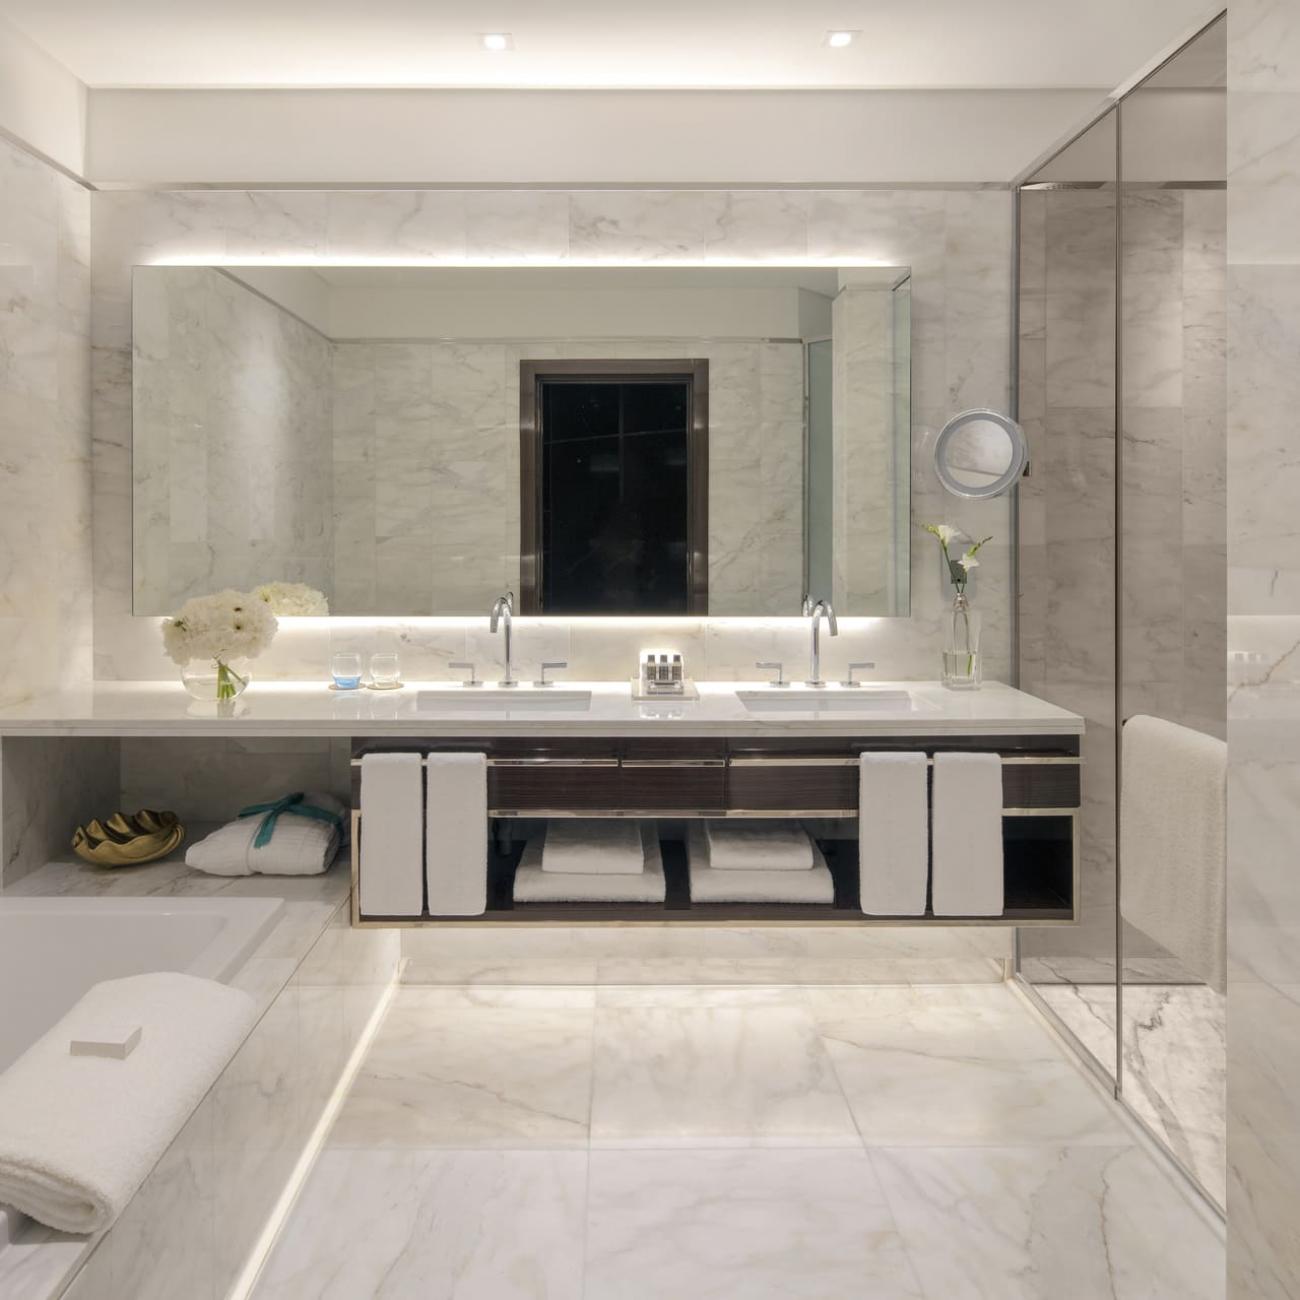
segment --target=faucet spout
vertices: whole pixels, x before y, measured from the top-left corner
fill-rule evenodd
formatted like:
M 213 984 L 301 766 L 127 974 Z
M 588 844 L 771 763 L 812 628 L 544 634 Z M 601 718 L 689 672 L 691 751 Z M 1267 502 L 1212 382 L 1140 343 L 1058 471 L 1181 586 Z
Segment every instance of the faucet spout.
M 513 676 L 512 663 L 512 634 L 513 592 L 507 592 L 496 600 L 492 608 L 490 618 L 490 633 L 495 634 L 501 625 L 504 635 L 504 675 L 499 683 L 500 687 L 514 687 L 519 684 Z
M 814 603 L 805 601 L 805 611 L 809 616 L 811 624 L 811 640 L 810 673 L 805 685 L 818 688 L 826 684 L 821 678 L 820 655 L 820 627 L 823 617 L 827 621 L 830 636 L 838 636 L 838 625 L 836 615 L 829 601 L 819 600 Z

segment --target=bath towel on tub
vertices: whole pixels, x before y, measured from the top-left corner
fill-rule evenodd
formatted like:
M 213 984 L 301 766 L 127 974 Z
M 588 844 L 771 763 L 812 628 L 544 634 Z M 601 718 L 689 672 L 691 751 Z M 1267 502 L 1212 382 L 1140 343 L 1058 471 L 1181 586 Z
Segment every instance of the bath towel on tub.
M 1227 746 L 1222 740 L 1152 716 L 1137 715 L 1129 719 L 1122 730 L 1121 830 L 1122 908 L 1125 919 L 1171 952 L 1191 974 L 1222 994 L 1226 988 L 1226 780 Z
M 255 1020 L 255 1003 L 246 993 L 217 982 L 173 972 L 159 972 L 99 983 L 0 1076 L 0 1201 L 59 1231 L 82 1234 L 101 1231 L 118 1216 L 236 1051 Z M 97 1037 L 105 1026 L 125 1023 L 141 1026 L 141 1039 L 126 1059 L 70 1054 L 71 1040 Z

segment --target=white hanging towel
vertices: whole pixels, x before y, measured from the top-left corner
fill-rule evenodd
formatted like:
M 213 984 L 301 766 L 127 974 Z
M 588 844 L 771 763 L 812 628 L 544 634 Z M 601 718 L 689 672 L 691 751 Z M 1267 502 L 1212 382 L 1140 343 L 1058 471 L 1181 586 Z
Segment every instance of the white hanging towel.
M 363 916 L 404 917 L 421 915 L 423 904 L 423 763 L 419 753 L 365 753 L 361 761 L 359 892 L 360 911 Z
M 860 905 L 864 914 L 879 916 L 921 916 L 926 912 L 929 858 L 927 782 L 928 770 L 926 754 L 919 752 L 862 753 L 860 757 L 859 838 Z
M 1221 993 L 1226 990 L 1226 788 L 1227 746 L 1222 740 L 1155 717 L 1138 714 L 1126 721 L 1122 733 L 1121 819 L 1121 901 L 1124 918 L 1172 953 L 1191 974 Z
M 1001 759 L 996 753 L 939 753 L 934 756 L 931 825 L 932 847 L 932 908 L 935 916 L 997 916 L 1004 911 Z
M 0 1201 L 59 1231 L 85 1235 L 106 1228 L 121 1212 L 232 1057 L 256 1019 L 256 1005 L 247 993 L 216 982 L 176 972 L 158 972 L 103 982 L 92 987 L 73 1008 L 0 1075 Z M 123 1023 L 140 1026 L 139 1043 L 123 1058 L 72 1054 L 71 1042 L 102 1037 L 105 1026 Z
M 426 864 L 429 915 L 481 915 L 486 909 L 488 828 L 486 755 L 482 753 L 437 753 L 427 756 L 427 829 Z

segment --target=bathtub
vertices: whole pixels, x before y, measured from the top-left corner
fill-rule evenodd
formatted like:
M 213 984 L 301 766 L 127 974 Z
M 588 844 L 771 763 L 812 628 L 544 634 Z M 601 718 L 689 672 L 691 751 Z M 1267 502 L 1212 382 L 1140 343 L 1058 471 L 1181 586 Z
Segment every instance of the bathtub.
M 283 899 L 241 898 L 0 898 L 0 1072 L 10 1064 L 99 981 L 156 971 L 180 971 L 225 982 L 233 977 L 277 921 L 284 908 Z M 0 1204 L 0 1251 L 16 1234 L 20 1217 Z

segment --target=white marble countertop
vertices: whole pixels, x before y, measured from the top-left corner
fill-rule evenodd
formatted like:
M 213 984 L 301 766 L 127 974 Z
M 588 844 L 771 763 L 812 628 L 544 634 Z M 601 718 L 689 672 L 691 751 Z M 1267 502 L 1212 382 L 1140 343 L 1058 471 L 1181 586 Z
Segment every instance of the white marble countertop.
M 411 682 L 399 691 L 334 692 L 319 682 L 256 682 L 225 712 L 192 701 L 178 682 L 106 682 L 0 709 L 0 736 L 372 736 L 395 735 L 429 736 L 734 736 L 915 734 L 922 735 L 1080 734 L 1084 726 L 1082 717 L 1000 683 L 989 683 L 977 691 L 950 691 L 935 682 L 872 682 L 870 686 L 907 690 L 908 701 L 870 704 L 868 688 L 862 691 L 862 708 L 847 712 L 815 709 L 818 697 L 849 693 L 835 686 L 816 692 L 798 685 L 780 693 L 781 712 L 751 712 L 735 692 L 776 690 L 761 682 L 700 683 L 698 700 L 635 701 L 626 682 L 575 683 L 556 683 L 562 690 L 591 690 L 590 707 L 497 707 L 465 690 L 466 703 L 417 709 L 421 689 L 456 690 L 456 682 Z M 802 692 L 809 699 L 809 710 L 790 707 Z M 534 688 L 520 687 L 520 695 L 538 696 Z

